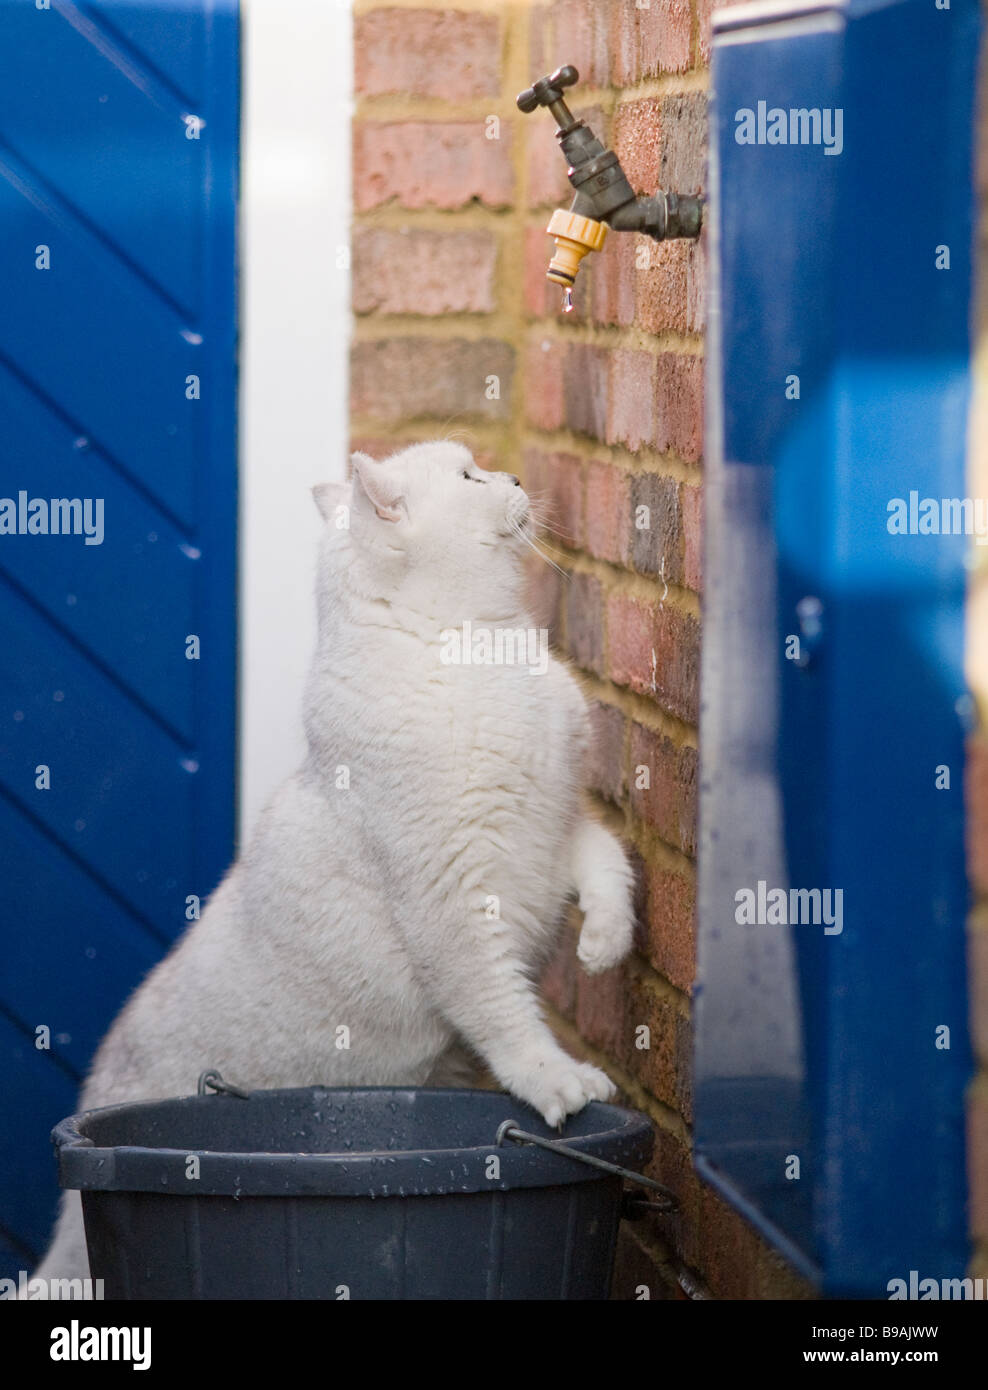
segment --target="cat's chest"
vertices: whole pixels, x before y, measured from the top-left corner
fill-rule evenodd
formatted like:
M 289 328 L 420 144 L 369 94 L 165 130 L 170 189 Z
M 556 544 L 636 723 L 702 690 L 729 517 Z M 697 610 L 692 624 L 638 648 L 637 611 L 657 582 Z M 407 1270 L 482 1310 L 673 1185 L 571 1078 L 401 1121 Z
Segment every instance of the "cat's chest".
M 430 754 L 449 784 L 451 795 L 460 789 L 479 796 L 489 789 L 492 801 L 510 791 L 517 797 L 552 800 L 580 782 L 586 743 L 586 714 L 582 699 L 566 669 L 554 663 L 541 674 L 517 670 L 476 670 L 452 675 L 435 688 L 428 716 Z
M 555 659 L 503 662 L 481 660 L 475 647 L 471 660 L 444 661 L 441 654 L 404 643 L 398 659 L 369 661 L 365 650 L 360 681 L 341 682 L 330 705 L 342 742 L 353 747 L 356 759 L 384 793 L 389 791 L 402 800 L 409 794 L 450 802 L 464 796 L 517 804 L 525 797 L 547 803 L 567 797 L 581 782 L 588 737 L 588 718 L 582 693 L 566 667 Z

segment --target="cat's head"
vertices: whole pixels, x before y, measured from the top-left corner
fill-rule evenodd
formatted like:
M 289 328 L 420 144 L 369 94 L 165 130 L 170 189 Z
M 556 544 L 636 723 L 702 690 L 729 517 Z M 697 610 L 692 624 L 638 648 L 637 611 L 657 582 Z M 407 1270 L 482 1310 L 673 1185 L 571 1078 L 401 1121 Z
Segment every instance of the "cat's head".
M 446 614 L 451 604 L 468 617 L 517 611 L 523 582 L 522 560 L 531 524 L 530 501 L 514 474 L 480 469 L 468 448 L 457 442 L 439 441 L 414 445 L 378 463 L 365 453 L 353 453 L 351 482 L 344 491 L 325 484 L 312 490 L 329 532 L 343 533 L 348 580 L 368 596 L 402 602 L 425 613 Z

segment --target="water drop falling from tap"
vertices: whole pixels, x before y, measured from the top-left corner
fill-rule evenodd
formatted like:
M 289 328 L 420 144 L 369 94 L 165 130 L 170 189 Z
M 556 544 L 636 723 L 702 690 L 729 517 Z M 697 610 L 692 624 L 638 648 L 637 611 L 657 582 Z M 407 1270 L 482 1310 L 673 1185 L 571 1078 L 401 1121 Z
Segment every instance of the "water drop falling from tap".
M 571 287 L 566 287 L 564 291 L 563 302 L 563 312 L 568 314 L 572 312 L 574 307 Z

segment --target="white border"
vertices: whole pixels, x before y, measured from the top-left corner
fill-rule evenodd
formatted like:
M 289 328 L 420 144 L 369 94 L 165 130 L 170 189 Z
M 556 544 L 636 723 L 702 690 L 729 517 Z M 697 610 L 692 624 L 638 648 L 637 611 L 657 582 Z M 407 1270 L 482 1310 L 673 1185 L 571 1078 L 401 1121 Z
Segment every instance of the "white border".
M 242 844 L 272 791 L 300 762 L 304 749 L 300 694 L 316 636 L 312 588 L 318 521 L 309 491 L 314 482 L 344 478 L 348 436 L 347 355 L 350 332 L 350 280 L 348 261 L 351 207 L 352 17 L 348 0 L 243 0 L 240 406 L 240 500 L 239 839 Z

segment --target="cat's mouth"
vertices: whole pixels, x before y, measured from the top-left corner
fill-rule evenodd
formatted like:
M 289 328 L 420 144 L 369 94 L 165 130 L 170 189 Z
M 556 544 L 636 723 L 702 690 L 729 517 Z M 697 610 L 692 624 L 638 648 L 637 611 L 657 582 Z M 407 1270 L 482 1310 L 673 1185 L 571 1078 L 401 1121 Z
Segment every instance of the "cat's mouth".
M 532 509 L 528 498 L 519 488 L 509 503 L 506 514 L 506 521 L 509 532 L 529 536 L 532 525 Z

